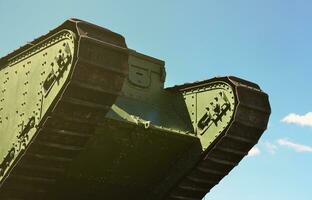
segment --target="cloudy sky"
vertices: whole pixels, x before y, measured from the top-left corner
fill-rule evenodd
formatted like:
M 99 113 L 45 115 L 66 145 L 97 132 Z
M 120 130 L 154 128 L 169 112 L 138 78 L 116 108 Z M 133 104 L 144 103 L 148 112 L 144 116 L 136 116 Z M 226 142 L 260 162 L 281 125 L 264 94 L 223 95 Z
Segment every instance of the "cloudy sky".
M 150 1 L 90 0 L 86 1 L 60 0 L 49 1 L 37 0 L 20 1 L 14 0 L 6 1 L 0 0 L 0 55 L 4 55 L 62 23 L 66 18 L 73 17 L 80 18 L 108 28 L 125 36 L 129 47 L 152 56 L 165 60 L 167 69 L 167 86 L 205 79 L 220 75 L 235 75 L 258 83 L 270 96 L 272 111 L 268 129 L 259 142 L 242 162 L 206 196 L 206 200 L 274 200 L 278 199 L 289 200 L 297 199 L 304 200 L 310 200 L 312 195 L 311 187 L 312 183 L 312 67 L 312 28 L 311 24 L 312 16 L 312 1 L 306 0 L 207 0 L 203 1 L 165 0 Z

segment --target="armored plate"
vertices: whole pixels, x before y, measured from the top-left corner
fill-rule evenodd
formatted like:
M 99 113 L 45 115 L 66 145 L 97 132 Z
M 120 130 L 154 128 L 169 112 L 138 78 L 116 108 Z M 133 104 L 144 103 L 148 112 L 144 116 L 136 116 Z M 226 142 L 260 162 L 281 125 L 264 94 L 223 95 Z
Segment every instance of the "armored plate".
M 218 77 L 202 81 L 164 88 L 166 73 L 163 61 L 128 49 L 122 36 L 106 29 L 77 19 L 70 19 L 56 29 L 0 59 L 0 199 L 41 200 L 69 199 L 82 200 L 92 199 L 139 200 L 199 200 L 226 175 L 231 171 L 258 141 L 266 128 L 270 113 L 269 97 L 256 84 L 234 77 Z

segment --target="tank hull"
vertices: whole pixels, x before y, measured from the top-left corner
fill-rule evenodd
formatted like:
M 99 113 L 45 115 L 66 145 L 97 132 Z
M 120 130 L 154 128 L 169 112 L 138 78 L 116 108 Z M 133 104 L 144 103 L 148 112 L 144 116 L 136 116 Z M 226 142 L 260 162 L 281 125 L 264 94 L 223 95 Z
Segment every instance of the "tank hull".
M 266 128 L 269 119 L 270 111 L 268 96 L 256 84 L 234 77 L 219 77 L 164 89 L 165 73 L 164 62 L 128 49 L 122 36 L 100 27 L 77 19 L 71 19 L 44 36 L 0 59 L 0 76 L 2 80 L 0 110 L 0 199 L 46 200 L 59 199 L 111 199 L 164 200 L 168 199 L 199 200 L 226 175 L 231 171 L 258 141 Z

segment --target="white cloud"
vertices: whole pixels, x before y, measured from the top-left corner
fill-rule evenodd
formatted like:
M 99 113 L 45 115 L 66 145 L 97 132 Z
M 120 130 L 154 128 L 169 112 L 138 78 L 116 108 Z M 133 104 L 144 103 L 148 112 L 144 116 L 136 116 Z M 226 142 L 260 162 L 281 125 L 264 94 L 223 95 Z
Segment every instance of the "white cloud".
M 271 143 L 267 141 L 263 144 L 265 144 L 265 146 L 270 154 L 273 154 L 271 155 L 275 154 L 278 148 L 278 147 L 274 144 Z
M 249 151 L 247 156 L 252 157 L 259 155 L 261 152 L 259 148 L 258 147 L 254 147 Z
M 300 115 L 292 113 L 283 118 L 281 121 L 286 123 L 290 123 L 297 124 L 301 126 L 311 126 L 312 128 L 312 112 L 309 112 L 304 115 Z
M 282 146 L 286 146 L 296 151 L 297 152 L 307 152 L 312 153 L 312 147 L 310 146 L 305 145 L 296 143 L 294 143 L 285 138 L 283 139 L 281 139 L 277 140 L 277 143 Z

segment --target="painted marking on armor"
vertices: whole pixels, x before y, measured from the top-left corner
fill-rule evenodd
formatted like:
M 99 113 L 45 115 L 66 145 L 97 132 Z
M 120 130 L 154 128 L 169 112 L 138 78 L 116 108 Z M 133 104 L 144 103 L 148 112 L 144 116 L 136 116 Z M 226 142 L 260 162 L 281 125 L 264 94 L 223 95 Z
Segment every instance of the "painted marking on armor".
M 188 112 L 192 122 L 194 130 L 194 135 L 200 138 L 202 145 L 203 149 L 206 149 L 228 126 L 232 118 L 234 112 L 235 106 L 235 101 L 234 94 L 232 88 L 228 83 L 218 81 L 214 82 L 189 88 L 183 91 L 183 95 L 187 106 Z
M 225 93 L 223 92 L 219 92 L 218 96 L 214 97 L 213 101 L 209 103 L 205 109 L 206 109 L 206 113 L 202 116 L 198 122 L 197 126 L 199 130 L 199 134 L 201 135 L 205 134 L 206 130 L 213 124 L 218 127 L 218 122 L 222 122 L 222 118 L 227 114 L 227 111 L 231 110 L 231 105 Z

